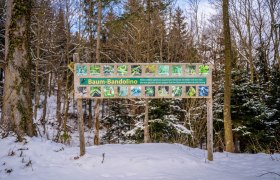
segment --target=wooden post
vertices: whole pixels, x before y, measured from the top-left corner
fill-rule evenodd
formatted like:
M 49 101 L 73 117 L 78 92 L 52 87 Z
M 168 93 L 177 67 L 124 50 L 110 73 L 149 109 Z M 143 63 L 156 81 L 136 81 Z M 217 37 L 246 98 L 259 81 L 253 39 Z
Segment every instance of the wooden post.
M 83 118 L 82 103 L 82 99 L 77 99 L 77 103 L 78 119 L 79 134 L 80 148 L 80 156 L 83 156 L 85 153 L 85 146 L 84 129 L 84 122 Z M 79 62 L 79 58 L 78 53 L 75 53 L 73 56 L 73 60 L 76 64 L 77 63 Z M 75 71 L 74 72 L 75 74 Z M 74 76 L 75 78 L 75 75 Z
M 144 126 L 144 143 L 150 143 L 150 138 L 149 127 L 148 123 L 149 119 L 149 112 L 148 114 L 149 110 L 149 99 L 146 99 L 145 102 L 146 102 L 145 107 L 145 111 Z
M 213 161 L 213 108 L 212 110 L 213 105 L 213 101 L 212 97 L 208 98 L 207 99 L 207 143 L 208 159 L 209 161 Z
M 83 156 L 85 153 L 85 145 L 84 130 L 83 112 L 82 111 L 82 99 L 77 99 L 77 103 L 78 117 L 79 134 L 80 146 L 80 156 Z

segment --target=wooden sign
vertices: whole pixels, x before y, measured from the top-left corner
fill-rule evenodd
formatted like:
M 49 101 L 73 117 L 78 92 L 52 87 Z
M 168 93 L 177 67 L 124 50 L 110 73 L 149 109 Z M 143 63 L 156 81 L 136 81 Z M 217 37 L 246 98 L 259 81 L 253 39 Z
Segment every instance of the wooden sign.
M 208 98 L 212 97 L 212 69 L 210 65 L 204 64 L 191 64 L 183 63 L 161 64 L 143 63 L 135 64 L 124 64 L 76 63 L 74 67 L 75 87 L 75 98 L 78 99 L 127 98 Z
M 125 98 L 206 98 L 207 102 L 207 142 L 208 160 L 213 161 L 213 112 L 212 108 L 213 104 L 212 95 L 212 66 L 205 64 L 189 64 L 183 63 L 161 64 L 146 64 L 142 63 L 132 64 L 104 64 L 74 63 L 74 84 L 75 98 L 77 99 L 78 109 L 80 148 L 80 154 L 81 156 L 85 154 L 85 150 L 84 129 L 82 107 L 82 99 Z M 79 62 L 78 54 L 74 54 L 73 58 L 75 62 Z

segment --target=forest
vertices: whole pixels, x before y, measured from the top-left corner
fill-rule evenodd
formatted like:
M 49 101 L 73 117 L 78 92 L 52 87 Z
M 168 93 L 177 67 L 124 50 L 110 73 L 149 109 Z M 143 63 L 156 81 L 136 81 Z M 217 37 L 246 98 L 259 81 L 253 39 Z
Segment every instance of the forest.
M 74 95 L 74 75 L 71 69 L 74 62 L 73 56 L 77 54 L 80 63 L 200 63 L 212 65 L 213 95 L 214 151 L 257 153 L 280 153 L 280 24 L 280 1 L 268 0 L 209 0 L 211 12 L 204 11 L 200 6 L 206 0 L 186 0 L 186 7 L 179 6 L 180 1 L 168 0 L 9 0 L 0 0 L 0 28 L 1 106 L 0 137 L 4 139 L 10 136 L 16 137 L 19 142 L 24 141 L 25 137 L 41 137 L 52 141 L 74 146 L 78 135 L 77 105 Z M 147 142 L 156 143 L 176 143 L 198 148 L 205 149 L 207 141 L 206 112 L 206 100 L 193 98 L 185 99 L 108 99 L 96 100 L 83 99 L 82 103 L 86 142 L 87 146 L 107 144 L 131 144 Z

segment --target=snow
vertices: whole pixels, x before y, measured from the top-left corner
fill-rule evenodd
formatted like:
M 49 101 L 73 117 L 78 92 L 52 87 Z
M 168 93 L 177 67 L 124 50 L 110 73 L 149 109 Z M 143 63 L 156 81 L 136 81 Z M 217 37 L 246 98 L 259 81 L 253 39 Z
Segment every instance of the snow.
M 27 143 L 15 143 L 15 137 L 8 137 L 4 139 L 0 139 L 0 179 L 15 180 L 65 180 L 92 180 L 149 180 L 153 179 L 170 180 L 217 180 L 221 179 L 234 180 L 280 180 L 280 162 L 280 154 L 269 155 L 265 154 L 243 154 L 221 153 L 214 153 L 214 161 L 210 162 L 206 160 L 206 151 L 185 146 L 178 144 L 166 144 L 162 143 L 154 144 L 111 144 L 96 146 L 91 146 L 86 148 L 86 155 L 78 158 L 79 152 L 79 147 L 72 147 L 57 143 L 41 138 L 26 138 Z M 12 173 L 6 173 L 10 170 L 12 169 Z
M 191 134 L 191 131 L 184 126 L 179 124 L 174 124 L 174 126 L 177 130 L 179 133 L 187 134 Z
M 125 136 L 131 136 L 135 135 L 137 130 L 139 129 L 143 130 L 144 128 L 143 122 L 138 122 L 135 124 L 135 128 L 134 128 L 131 130 L 125 133 Z
M 243 154 L 221 153 L 214 153 L 214 161 L 211 162 L 207 161 L 207 152 L 204 150 L 193 148 L 178 144 L 166 144 L 162 143 L 152 144 L 109 144 L 97 146 L 91 146 L 93 141 L 93 134 L 90 129 L 85 132 L 86 146 L 86 155 L 79 158 L 78 135 L 76 129 L 71 134 L 70 145 L 59 144 L 47 139 L 54 139 L 56 133 L 56 127 L 51 124 L 56 122 L 55 114 L 56 110 L 56 98 L 52 96 L 48 99 L 47 126 L 47 136 L 42 133 L 42 128 L 39 122 L 42 115 L 42 108 L 38 109 L 37 128 L 41 133 L 42 137 L 30 138 L 26 137 L 27 143 L 15 143 L 15 138 L 10 136 L 0 140 L 0 180 L 95 180 L 180 180 L 248 180 L 280 180 L 280 154 L 269 155 L 265 154 Z M 77 126 L 74 120 L 67 121 L 72 128 Z M 71 103 L 70 112 L 74 111 Z M 134 133 L 134 129 L 126 133 Z M 142 127 L 141 122 L 136 127 Z M 188 129 L 181 130 L 190 133 Z

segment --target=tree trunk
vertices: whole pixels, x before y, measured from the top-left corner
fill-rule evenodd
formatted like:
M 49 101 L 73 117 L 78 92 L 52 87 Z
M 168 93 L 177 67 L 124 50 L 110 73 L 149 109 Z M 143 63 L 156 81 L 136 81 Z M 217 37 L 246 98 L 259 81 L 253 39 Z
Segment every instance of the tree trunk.
M 68 118 L 69 104 L 69 70 L 68 67 L 65 73 L 66 77 L 65 88 L 65 95 L 64 106 L 63 113 L 64 111 L 63 122 L 63 130 L 65 135 L 67 135 L 67 122 Z M 70 40 L 70 29 L 69 22 L 70 24 L 68 17 L 69 19 L 69 4 L 68 0 L 65 1 L 66 9 L 66 43 L 65 56 L 66 64 L 68 65 L 70 62 L 69 58 Z M 64 142 L 68 142 L 69 141 L 68 136 L 65 136 Z
M 68 70 L 67 69 L 66 76 L 66 80 L 65 84 L 66 82 L 65 93 L 64 108 L 63 124 L 63 128 L 65 134 L 67 131 L 67 121 L 68 117 L 69 105 L 69 80 Z M 69 59 L 67 54 L 66 58 Z M 66 53 L 68 53 L 67 51 Z
M 150 140 L 149 125 L 148 123 L 149 119 L 148 115 L 149 113 L 148 114 L 149 108 L 149 101 L 147 98 L 145 101 L 145 110 L 144 127 L 144 142 L 149 144 Z M 150 4 L 151 3 L 150 0 L 147 0 L 147 11 L 148 15 L 147 13 L 148 18 L 147 16 L 148 28 L 148 33 L 147 56 L 147 63 L 151 62 L 150 61 L 150 46 L 151 30 L 150 24 L 151 19 Z
M 102 4 L 101 0 L 98 0 L 98 15 L 97 30 L 97 35 L 96 39 L 97 37 L 96 48 L 96 62 L 99 63 L 101 59 L 100 58 L 100 51 L 101 45 L 100 47 L 101 40 L 100 42 L 101 28 L 101 24 L 102 8 Z
M 95 117 L 94 121 L 95 119 L 94 124 L 94 145 L 99 145 L 100 143 L 99 130 L 100 126 L 99 115 L 99 107 L 100 101 L 99 98 L 96 102 L 95 107 Z
M 150 100 L 146 99 L 145 108 L 145 112 L 144 127 L 144 143 L 149 143 L 150 141 L 149 125 L 148 124 L 149 118 L 148 114 L 149 110 L 149 101 Z
M 46 130 L 45 126 L 46 122 L 47 106 L 48 93 L 48 89 L 49 85 L 48 87 L 49 81 L 49 74 L 50 73 L 46 74 L 45 84 L 44 97 L 43 112 L 41 123 L 43 124 L 44 131 L 44 135 L 46 132 Z
M 40 31 L 38 28 L 37 32 L 38 40 L 37 38 L 36 53 L 36 60 L 35 77 L 35 91 L 34 96 L 35 98 L 34 103 L 35 101 L 34 108 L 34 118 L 36 121 L 37 117 L 37 110 L 39 105 L 40 93 L 39 76 L 39 66 L 40 50 Z
M 88 102 L 89 113 L 88 124 L 88 128 L 91 129 L 93 125 L 92 120 L 92 101 L 91 98 Z
M 50 73 L 49 82 L 49 92 L 48 96 L 50 97 L 52 95 L 52 91 L 55 91 L 55 88 L 52 88 L 53 74 L 52 70 Z M 54 94 L 54 93 L 53 92 L 53 94 Z
M 57 72 L 57 101 L 56 116 L 57 120 L 59 124 L 60 127 L 61 124 L 61 82 L 62 84 L 60 77 L 59 72 Z
M 247 9 L 246 13 L 248 10 L 248 13 L 246 17 L 246 25 L 248 33 L 248 49 L 249 57 L 248 57 L 250 65 L 250 79 L 251 83 L 254 83 L 254 67 L 252 47 L 252 41 L 251 24 L 251 20 L 250 22 L 251 16 L 251 9 L 250 0 L 246 3 L 248 3 L 248 7 L 246 6 L 244 7 L 249 9 Z
M 89 8 L 89 12 L 87 14 L 88 17 L 87 18 L 89 22 L 87 29 L 88 29 L 89 38 L 90 54 L 89 58 L 88 63 L 93 63 L 94 57 L 94 45 L 95 41 L 94 34 L 95 29 L 94 14 L 94 6 L 95 2 L 92 0 L 91 0 L 88 2 Z M 89 99 L 86 101 L 89 107 L 88 116 L 88 127 L 91 129 L 93 127 L 92 116 L 92 104 L 93 100 Z M 88 111 L 85 111 L 85 116 L 87 112 Z M 100 52 L 95 52 L 98 53 Z M 95 57 L 98 58 L 100 57 Z M 80 33 L 80 30 L 79 31 Z M 80 39 L 79 40 L 80 42 Z
M 224 123 L 225 139 L 226 151 L 229 152 L 234 152 L 234 147 L 232 131 L 231 110 L 231 60 L 231 56 L 232 52 L 231 47 L 231 39 L 229 21 L 229 10 L 228 12 L 229 4 L 229 0 L 223 0 L 223 21 L 224 31 L 225 51 L 225 66 L 224 87 Z
M 269 0 L 268 4 L 269 6 L 269 10 L 272 26 L 271 30 L 272 32 L 270 33 L 274 34 L 275 37 L 273 42 L 274 50 L 273 66 L 276 65 L 276 64 L 278 60 L 279 72 L 280 70 L 280 62 L 279 47 L 279 42 L 280 28 L 276 26 L 277 22 L 275 15 L 275 12 L 277 8 L 276 3 L 278 2 L 274 0 Z M 277 31 L 279 28 L 279 32 Z
M 7 3 L 7 16 L 6 23 L 5 46 L 5 59 L 6 63 L 3 101 L 2 116 L 1 124 L 6 131 L 14 131 L 17 135 L 20 142 L 25 134 L 32 136 L 36 134 L 33 124 L 32 111 L 31 82 L 31 57 L 29 49 L 30 47 L 30 29 L 29 31 L 31 12 L 31 0 L 22 1 L 14 0 L 9 0 Z
M 97 36 L 96 53 L 96 63 L 99 63 L 100 61 L 100 44 L 101 26 L 101 22 L 102 8 L 102 4 L 101 0 L 98 0 L 98 14 L 97 31 Z M 99 117 L 99 105 L 102 103 L 101 100 L 97 100 L 95 104 L 95 110 L 94 127 L 94 145 L 99 145 L 99 130 L 100 126 Z

